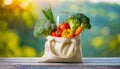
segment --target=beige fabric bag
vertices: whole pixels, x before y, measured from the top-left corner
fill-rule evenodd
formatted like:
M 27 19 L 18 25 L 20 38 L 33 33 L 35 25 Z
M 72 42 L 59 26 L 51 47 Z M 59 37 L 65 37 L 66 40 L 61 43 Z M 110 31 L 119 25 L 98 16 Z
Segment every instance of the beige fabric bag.
M 45 49 L 43 57 L 40 59 L 40 62 L 82 62 L 82 58 L 81 45 L 80 37 L 78 36 L 71 38 L 65 38 L 59 37 L 47 36 L 45 45 Z M 59 15 L 58 17 L 57 15 L 57 25 L 59 25 L 60 24 L 59 19 L 61 14 L 65 14 L 69 16 L 69 13 L 64 11 L 61 11 Z
M 44 55 L 40 60 L 40 62 L 82 62 L 82 58 L 81 45 L 79 36 L 78 36 L 71 38 L 63 38 L 59 37 L 47 36 L 47 40 L 45 44 L 45 48 Z

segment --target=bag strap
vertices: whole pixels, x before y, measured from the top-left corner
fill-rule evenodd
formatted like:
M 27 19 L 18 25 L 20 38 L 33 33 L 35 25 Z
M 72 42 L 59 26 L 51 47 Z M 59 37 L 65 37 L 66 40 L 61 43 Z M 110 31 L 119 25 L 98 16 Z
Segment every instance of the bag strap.
M 77 46 L 76 39 L 71 39 L 72 43 L 71 46 L 74 48 L 73 53 L 68 56 L 59 56 L 56 54 L 52 44 L 56 43 L 55 42 L 55 39 L 51 39 L 49 42 L 50 46 L 50 49 L 53 55 L 54 53 L 54 55 L 59 57 L 62 58 L 69 58 L 73 56 L 75 55 L 73 54 L 75 54 L 77 49 L 76 44 Z
M 57 17 L 57 27 L 60 23 L 60 17 L 62 14 L 66 14 L 69 18 L 70 16 L 70 14 L 69 13 L 65 11 L 61 11 L 61 13 L 60 11 Z
M 74 49 L 72 54 L 69 56 L 62 57 L 65 58 L 69 58 L 73 56 L 74 56 L 75 52 L 76 54 L 77 47 L 76 46 L 77 44 L 75 39 L 71 39 L 72 43 L 71 47 L 72 45 Z

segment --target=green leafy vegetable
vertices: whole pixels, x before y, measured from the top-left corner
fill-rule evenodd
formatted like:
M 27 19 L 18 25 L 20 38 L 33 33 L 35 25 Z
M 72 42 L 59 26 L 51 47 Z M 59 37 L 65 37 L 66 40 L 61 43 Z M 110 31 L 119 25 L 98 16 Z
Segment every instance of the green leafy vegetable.
M 34 36 L 36 37 L 45 36 L 43 37 L 50 35 L 53 30 L 56 29 L 56 25 L 52 11 L 51 7 L 47 8 L 49 9 L 42 10 L 43 13 L 46 18 L 46 20 L 41 20 L 41 22 L 36 23 L 35 27 L 34 28 Z
M 47 20 L 48 20 L 52 23 L 55 23 L 54 17 L 52 11 L 51 7 L 47 8 L 49 9 L 42 10 L 43 13 Z

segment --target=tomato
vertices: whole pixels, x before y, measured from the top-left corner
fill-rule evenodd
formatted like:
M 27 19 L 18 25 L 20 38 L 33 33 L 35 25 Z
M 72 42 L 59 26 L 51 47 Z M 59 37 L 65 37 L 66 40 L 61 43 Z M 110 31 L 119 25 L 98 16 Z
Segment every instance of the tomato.
M 58 29 L 62 31 L 66 29 L 70 29 L 70 27 L 68 23 L 65 22 L 61 24 L 58 26 Z
M 51 33 L 51 35 L 57 37 L 61 37 L 62 33 L 62 31 L 60 30 L 53 30 Z

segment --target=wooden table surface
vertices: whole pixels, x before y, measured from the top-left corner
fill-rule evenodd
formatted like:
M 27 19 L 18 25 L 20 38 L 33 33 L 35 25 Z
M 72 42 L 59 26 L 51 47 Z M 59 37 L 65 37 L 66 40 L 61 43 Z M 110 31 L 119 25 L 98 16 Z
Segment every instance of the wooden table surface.
M 39 61 L 39 58 L 0 58 L 0 69 L 120 69 L 120 58 L 83 58 L 83 63 L 41 63 L 37 62 Z

